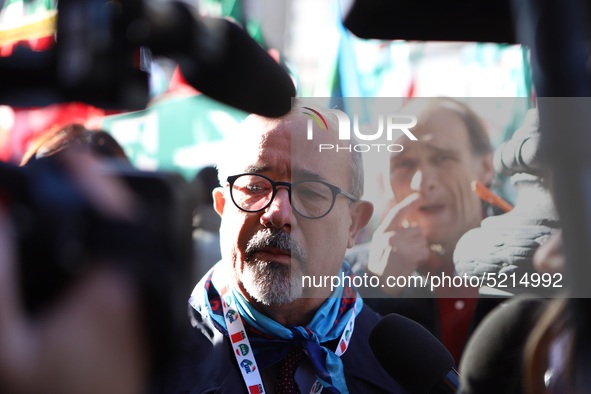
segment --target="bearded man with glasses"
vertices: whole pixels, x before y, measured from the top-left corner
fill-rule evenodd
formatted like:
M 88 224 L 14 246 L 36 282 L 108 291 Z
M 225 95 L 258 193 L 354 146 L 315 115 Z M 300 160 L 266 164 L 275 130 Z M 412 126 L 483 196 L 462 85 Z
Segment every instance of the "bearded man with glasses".
M 222 218 L 220 233 L 222 258 L 197 285 L 190 299 L 193 328 L 185 359 L 164 379 L 160 392 L 273 393 L 404 393 L 403 389 L 382 369 L 369 348 L 368 335 L 380 317 L 364 304 L 356 289 L 344 284 L 336 288 L 303 286 L 303 277 L 350 275 L 350 268 L 344 261 L 346 249 L 354 245 L 359 231 L 368 223 L 373 211 L 372 204 L 360 199 L 363 191 L 363 172 L 360 153 L 344 151 L 319 152 L 318 144 L 337 142 L 336 125 L 329 122 L 327 130 L 320 130 L 315 123 L 313 139 L 307 140 L 307 118 L 302 108 L 296 106 L 283 118 L 271 119 L 250 115 L 235 135 L 229 137 L 230 143 L 218 168 L 222 187 L 214 190 L 214 206 Z

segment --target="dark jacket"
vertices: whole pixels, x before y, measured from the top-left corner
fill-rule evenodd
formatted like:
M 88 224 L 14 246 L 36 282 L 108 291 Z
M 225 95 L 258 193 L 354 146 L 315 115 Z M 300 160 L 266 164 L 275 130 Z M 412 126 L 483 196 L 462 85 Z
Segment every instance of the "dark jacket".
M 186 350 L 178 363 L 170 368 L 168 372 L 153 388 L 150 394 L 163 393 L 187 394 L 206 393 L 226 393 L 230 394 L 247 393 L 240 371 L 237 365 L 229 339 L 223 335 L 208 321 L 201 320 L 199 313 L 193 312 L 193 327 L 189 335 Z M 356 319 L 354 332 L 348 349 L 342 356 L 346 382 L 350 393 L 355 394 L 388 393 L 407 393 L 381 367 L 373 355 L 368 343 L 368 337 L 371 330 L 379 320 L 380 316 L 365 305 Z M 270 366 L 258 362 L 259 368 L 263 371 Z

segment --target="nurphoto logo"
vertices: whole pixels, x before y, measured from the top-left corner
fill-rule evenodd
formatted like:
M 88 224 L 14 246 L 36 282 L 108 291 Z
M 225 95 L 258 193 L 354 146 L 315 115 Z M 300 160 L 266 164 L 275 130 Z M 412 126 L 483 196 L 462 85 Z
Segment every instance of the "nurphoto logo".
M 401 135 L 400 131 L 412 141 L 417 141 L 416 136 L 409 130 L 417 124 L 417 116 L 400 114 L 385 114 L 377 116 L 377 130 L 361 130 L 359 117 L 358 113 L 353 115 L 353 123 L 345 112 L 335 109 L 323 110 L 322 114 L 318 111 L 310 107 L 303 107 L 306 111 L 302 112 L 309 116 L 307 124 L 307 140 L 313 140 L 314 132 L 314 122 L 318 125 L 321 132 L 329 131 L 329 125 L 326 119 L 326 115 L 333 115 L 337 118 L 338 132 L 338 138 L 340 142 L 337 144 L 319 144 L 319 152 L 331 150 L 339 151 L 343 150 L 361 152 L 378 151 L 399 152 L 403 150 L 403 145 L 391 142 L 399 139 Z M 362 143 L 351 144 L 352 133 L 359 142 L 366 142 Z M 379 142 L 384 140 L 388 143 Z

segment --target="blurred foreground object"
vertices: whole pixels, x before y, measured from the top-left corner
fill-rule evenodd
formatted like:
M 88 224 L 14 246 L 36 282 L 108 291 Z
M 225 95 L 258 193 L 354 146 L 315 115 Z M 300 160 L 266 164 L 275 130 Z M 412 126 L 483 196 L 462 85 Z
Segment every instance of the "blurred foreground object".
M 36 52 L 24 47 L 16 47 L 10 57 L 0 57 L 0 103 L 15 106 L 42 106 L 58 102 L 81 101 L 104 108 L 135 110 L 145 108 L 149 98 L 148 71 L 152 55 L 171 58 L 178 63 L 187 81 L 201 92 L 217 100 L 245 111 L 272 117 L 280 116 L 289 111 L 295 88 L 289 74 L 240 27 L 226 19 L 200 18 L 194 9 L 180 1 L 139 0 L 122 2 L 107 2 L 103 0 L 60 0 L 57 21 L 57 44 L 46 51 Z
M 470 339 L 467 345 L 464 357 L 460 365 L 460 373 L 462 377 L 461 394 L 524 394 L 523 373 L 522 368 L 524 360 L 524 348 L 531 331 L 535 327 L 547 306 L 548 301 L 538 298 L 530 298 L 518 296 L 497 307 L 483 320 Z
M 537 91 L 541 136 L 540 148 L 552 168 L 553 183 L 552 191 L 561 221 L 566 261 L 565 277 L 568 287 L 567 309 L 572 315 L 571 325 L 575 344 L 570 350 L 568 371 L 565 376 L 568 392 L 577 393 L 589 392 L 591 388 L 591 335 L 591 300 L 589 296 L 591 269 L 589 258 L 591 254 L 591 156 L 591 136 L 588 131 L 591 120 L 591 77 L 589 73 L 589 19 L 589 3 L 578 0 L 564 0 L 560 2 L 527 0 L 514 3 L 516 26 L 520 26 L 520 41 L 529 46 L 531 50 L 532 73 Z
M 460 239 L 454 254 L 454 263 L 458 273 L 483 277 L 490 273 L 494 275 L 501 273 L 509 275 L 515 274 L 516 280 L 510 279 L 499 284 L 499 289 L 512 293 L 530 293 L 551 294 L 558 290 L 550 286 L 545 287 L 541 282 L 538 286 L 519 285 L 520 280 L 526 275 L 537 273 L 533 265 L 533 256 L 538 247 L 559 229 L 559 222 L 545 178 L 547 174 L 538 151 L 539 138 L 538 123 L 538 115 L 536 110 L 530 110 L 522 128 L 516 131 L 513 137 L 498 148 L 495 155 L 495 167 L 497 171 L 509 176 L 518 191 L 518 198 L 512 211 L 504 214 L 483 219 L 480 227 L 469 231 Z M 499 283 L 505 276 L 497 276 Z
M 140 307 L 141 303 L 132 280 L 115 268 L 102 265 L 89 272 L 68 291 L 56 306 L 42 316 L 31 316 L 22 308 L 17 277 L 18 259 L 15 255 L 14 243 L 4 210 L 0 214 L 0 392 L 7 394 L 104 394 L 139 394 L 143 391 L 149 376 L 150 351 L 143 333 L 144 316 Z
M 41 321 L 56 311 L 81 284 L 92 280 L 94 272 L 105 272 L 131 284 L 132 298 L 138 300 L 138 313 L 142 318 L 142 332 L 136 334 L 144 337 L 150 352 L 146 363 L 152 372 L 159 372 L 174 356 L 187 324 L 185 304 L 190 285 L 192 257 L 191 230 L 192 197 L 186 182 L 179 174 L 151 173 L 102 165 L 89 167 L 84 164 L 92 157 L 71 147 L 53 155 L 36 159 L 27 166 L 19 168 L 0 162 L 0 197 L 15 238 L 15 250 L 18 261 L 17 273 L 19 280 L 15 286 L 21 289 L 20 302 L 28 318 Z
M 423 41 L 466 41 L 508 43 L 516 43 L 511 10 L 511 1 L 507 0 L 483 0 L 479 1 L 463 0 L 417 0 L 413 1 L 395 0 L 356 0 L 346 16 L 344 21 L 345 27 L 358 37 L 375 39 Z

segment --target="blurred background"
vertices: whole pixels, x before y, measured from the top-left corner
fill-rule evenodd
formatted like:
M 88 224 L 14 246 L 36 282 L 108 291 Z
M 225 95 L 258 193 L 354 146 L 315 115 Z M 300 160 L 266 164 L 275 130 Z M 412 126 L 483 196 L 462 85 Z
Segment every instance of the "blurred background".
M 362 39 L 350 33 L 343 25 L 343 18 L 351 6 L 352 1 L 330 0 L 202 0 L 190 2 L 203 15 L 229 17 L 240 25 L 279 62 L 287 67 L 296 85 L 298 97 L 326 97 L 326 104 L 339 97 L 396 97 L 401 99 L 442 95 L 464 98 L 499 98 L 480 113 L 489 124 L 494 146 L 509 138 L 522 121 L 526 110 L 533 104 L 528 52 L 518 45 L 468 42 L 441 42 Z M 73 122 L 107 130 L 121 143 L 132 162 L 141 169 L 170 169 L 179 171 L 189 180 L 202 168 L 216 162 L 216 148 L 245 116 L 244 112 L 220 103 L 203 95 L 185 82 L 174 62 L 166 58 L 155 57 L 145 62 L 150 74 L 150 100 L 145 110 L 133 111 L 105 109 L 80 103 L 59 104 L 40 107 L 22 107 L 0 106 L 0 159 L 18 163 L 30 143 L 41 134 Z M 55 41 L 56 2 L 51 0 L 5 0 L 0 13 L 0 56 L 10 56 L 18 45 L 25 45 L 36 50 L 48 49 Z M 511 201 L 512 190 L 501 178 L 495 188 Z

